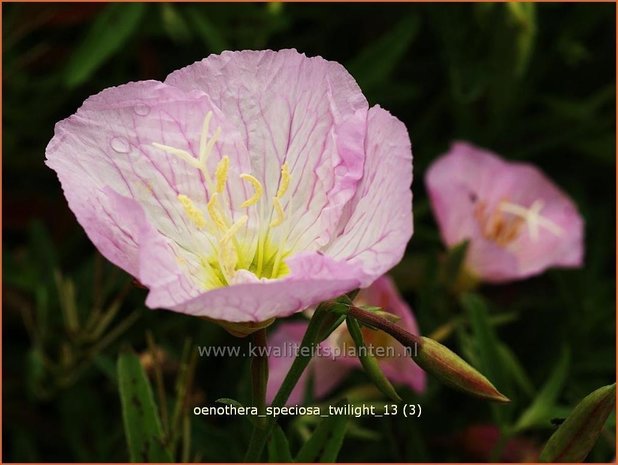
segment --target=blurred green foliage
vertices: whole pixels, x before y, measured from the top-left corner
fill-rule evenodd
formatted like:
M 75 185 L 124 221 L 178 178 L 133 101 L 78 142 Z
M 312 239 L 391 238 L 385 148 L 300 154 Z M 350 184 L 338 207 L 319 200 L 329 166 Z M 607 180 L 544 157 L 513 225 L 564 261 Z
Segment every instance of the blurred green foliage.
M 67 207 L 55 175 L 42 164 L 55 122 L 72 114 L 86 97 L 110 86 L 141 79 L 162 79 L 171 71 L 224 49 L 293 48 L 343 63 L 357 79 L 371 104 L 380 104 L 406 123 L 413 141 L 415 234 L 403 261 L 392 273 L 415 310 L 423 334 L 436 334 L 489 376 L 514 402 L 501 411 L 432 382 L 423 396 L 399 388 L 404 401 L 423 404 L 422 420 L 395 418 L 350 420 L 339 461 L 429 461 L 490 460 L 473 455 L 463 433 L 474 424 L 497 424 L 505 438 L 518 435 L 539 446 L 552 434 L 552 418 L 564 418 L 586 394 L 615 380 L 615 5 L 611 4 L 301 4 L 7 4 L 3 4 L 3 244 L 3 406 L 4 461 L 126 461 L 130 456 L 123 433 L 116 361 L 123 345 L 134 348 L 154 387 L 162 431 L 176 460 L 241 461 L 251 427 L 249 420 L 191 416 L 189 407 L 228 397 L 250 404 L 248 360 L 191 358 L 191 343 L 245 345 L 216 326 L 171 312 L 145 310 L 145 292 L 132 285 L 130 278 L 98 256 Z M 423 187 L 424 170 L 455 139 L 466 139 L 506 156 L 536 163 L 575 199 L 586 221 L 586 266 L 581 270 L 553 270 L 537 278 L 502 286 L 487 286 L 458 300 L 452 293 L 452 272 L 442 273 L 444 260 L 456 267 L 458 256 L 445 256 Z M 269 448 L 270 457 L 284 459 L 322 427 L 311 418 L 284 419 Z M 359 372 L 349 378 L 333 397 L 379 402 L 382 398 Z M 614 414 L 589 459 L 608 462 L 614 455 Z

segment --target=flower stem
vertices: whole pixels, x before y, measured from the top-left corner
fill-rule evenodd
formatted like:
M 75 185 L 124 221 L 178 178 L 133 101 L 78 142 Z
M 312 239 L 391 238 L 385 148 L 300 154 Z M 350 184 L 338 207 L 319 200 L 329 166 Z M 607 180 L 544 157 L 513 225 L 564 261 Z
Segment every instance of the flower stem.
M 287 401 L 290 395 L 308 364 L 311 361 L 315 346 L 319 343 L 324 318 L 329 315 L 328 305 L 321 304 L 315 312 L 309 324 L 301 343 L 296 357 L 274 399 L 273 398 L 272 407 L 283 407 Z M 277 419 L 273 416 L 268 416 L 264 424 L 256 422 L 254 427 L 249 446 L 243 462 L 258 462 L 261 456 L 269 436 L 273 429 Z
M 251 364 L 252 393 L 253 403 L 258 409 L 260 415 L 265 414 L 266 394 L 266 390 L 268 378 L 268 367 L 267 344 L 266 329 L 263 328 L 256 331 L 252 334 L 252 338 L 257 350 L 257 356 L 252 359 Z M 262 421 L 262 418 L 257 419 Z
M 392 336 L 404 346 L 413 347 L 416 345 L 422 345 L 422 339 L 418 336 L 408 332 L 400 326 L 391 322 L 384 318 L 373 313 L 354 306 L 350 306 L 347 314 L 368 325 L 384 331 Z

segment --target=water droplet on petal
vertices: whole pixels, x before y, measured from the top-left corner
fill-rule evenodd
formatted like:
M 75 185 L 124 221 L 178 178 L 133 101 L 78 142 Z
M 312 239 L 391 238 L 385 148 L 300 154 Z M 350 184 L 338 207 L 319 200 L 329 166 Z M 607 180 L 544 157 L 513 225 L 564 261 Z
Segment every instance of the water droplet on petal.
M 130 145 L 128 141 L 124 138 L 122 137 L 113 137 L 110 143 L 111 147 L 114 151 L 115 151 L 119 153 L 128 153 L 130 150 Z
M 150 113 L 151 109 L 147 104 L 143 103 L 137 103 L 133 108 L 135 113 L 140 116 L 146 116 Z

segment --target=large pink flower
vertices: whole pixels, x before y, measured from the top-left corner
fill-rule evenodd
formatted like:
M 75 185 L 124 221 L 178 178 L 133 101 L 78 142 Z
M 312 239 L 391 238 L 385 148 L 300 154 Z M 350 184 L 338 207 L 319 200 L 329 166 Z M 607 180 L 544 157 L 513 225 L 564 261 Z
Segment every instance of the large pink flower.
M 233 322 L 257 322 L 294 313 L 318 302 L 370 284 L 400 260 L 412 232 L 410 183 L 412 179 L 411 146 L 405 126 L 381 107 L 369 107 L 355 81 L 341 65 L 318 57 L 310 58 L 293 50 L 225 52 L 172 73 L 164 82 L 142 81 L 111 88 L 87 99 L 77 113 L 56 125 L 55 135 L 46 149 L 47 164 L 57 172 L 71 209 L 101 253 L 149 288 L 146 305 Z
M 567 267 L 581 266 L 583 259 L 583 221 L 573 202 L 536 167 L 523 163 L 506 162 L 493 153 L 463 142 L 454 143 L 448 153 L 435 161 L 428 171 L 425 179 L 432 207 L 438 223 L 443 240 L 449 246 L 453 246 L 465 240 L 470 240 L 466 263 L 467 270 L 479 278 L 489 282 L 501 282 L 528 277 L 539 273 L 552 266 Z
M 301 403 L 310 377 L 314 378 L 312 395 L 317 399 L 323 398 L 339 384 L 349 373 L 352 369 L 361 367 L 359 359 L 349 354 L 354 348 L 354 343 L 344 323 L 325 341 L 321 344 L 318 356 L 314 357 L 296 385 L 288 400 L 289 405 Z M 378 358 L 381 369 L 387 378 L 394 383 L 405 385 L 418 392 L 423 392 L 426 384 L 426 376 L 424 371 L 414 363 L 404 347 L 388 334 L 378 331 L 363 329 L 364 343 L 378 355 L 378 347 L 382 348 L 384 357 Z M 282 322 L 270 338 L 271 354 L 269 358 L 269 377 L 267 389 L 267 401 L 271 402 L 275 395 L 290 367 L 308 324 L 304 321 Z M 419 330 L 411 309 L 401 297 L 389 276 L 382 276 L 369 287 L 361 291 L 354 301 L 356 305 L 378 306 L 399 317 L 398 324 L 411 333 L 418 335 Z

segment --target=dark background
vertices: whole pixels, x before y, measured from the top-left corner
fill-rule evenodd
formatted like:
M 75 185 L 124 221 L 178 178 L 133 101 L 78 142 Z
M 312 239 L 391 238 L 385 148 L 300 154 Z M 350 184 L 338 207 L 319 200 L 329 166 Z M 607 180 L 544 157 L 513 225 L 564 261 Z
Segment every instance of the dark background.
M 443 250 L 424 190 L 423 176 L 428 165 L 455 139 L 466 139 L 510 158 L 536 163 L 576 201 L 586 221 L 586 266 L 580 270 L 554 270 L 524 282 L 481 288 L 495 332 L 516 360 L 505 368 L 510 374 L 502 387 L 514 401 L 503 420 L 487 404 L 452 391 L 432 381 L 423 397 L 402 389 L 403 399 L 423 405 L 424 416 L 419 420 L 365 418 L 354 422 L 340 455 L 340 461 L 424 461 L 489 460 L 489 454 L 475 454 L 469 449 L 488 440 L 466 435 L 474 424 L 512 424 L 540 395 L 538 421 L 516 435 L 537 449 L 555 429 L 548 419 L 564 417 L 583 396 L 615 378 L 615 4 L 441 4 L 6 4 L 2 4 L 3 28 L 3 460 L 8 461 L 127 461 L 115 367 L 119 349 L 130 345 L 149 367 L 147 333 L 163 357 L 163 375 L 171 426 L 186 444 L 189 429 L 193 439 L 177 460 L 240 461 L 248 440 L 248 420 L 192 417 L 187 407 L 172 415 L 179 395 L 183 406 L 206 405 L 223 396 L 249 403 L 247 359 L 192 359 L 192 344 L 246 344 L 213 325 L 174 313 L 144 309 L 145 292 L 98 255 L 68 209 L 55 174 L 43 165 L 45 146 L 52 137 L 54 124 L 73 113 L 85 98 L 109 86 L 142 79 L 164 79 L 169 72 L 224 49 L 293 48 L 343 63 L 358 81 L 371 105 L 378 103 L 406 123 L 413 141 L 415 233 L 403 262 L 392 273 L 414 309 L 423 334 L 429 334 L 449 321 L 457 330 L 443 341 L 473 363 L 479 348 L 466 315 L 437 274 Z M 614 457 L 614 414 L 590 459 L 608 461 Z M 283 424 L 294 450 L 311 421 L 301 418 Z M 368 381 L 360 371 L 348 379 L 332 398 Z

